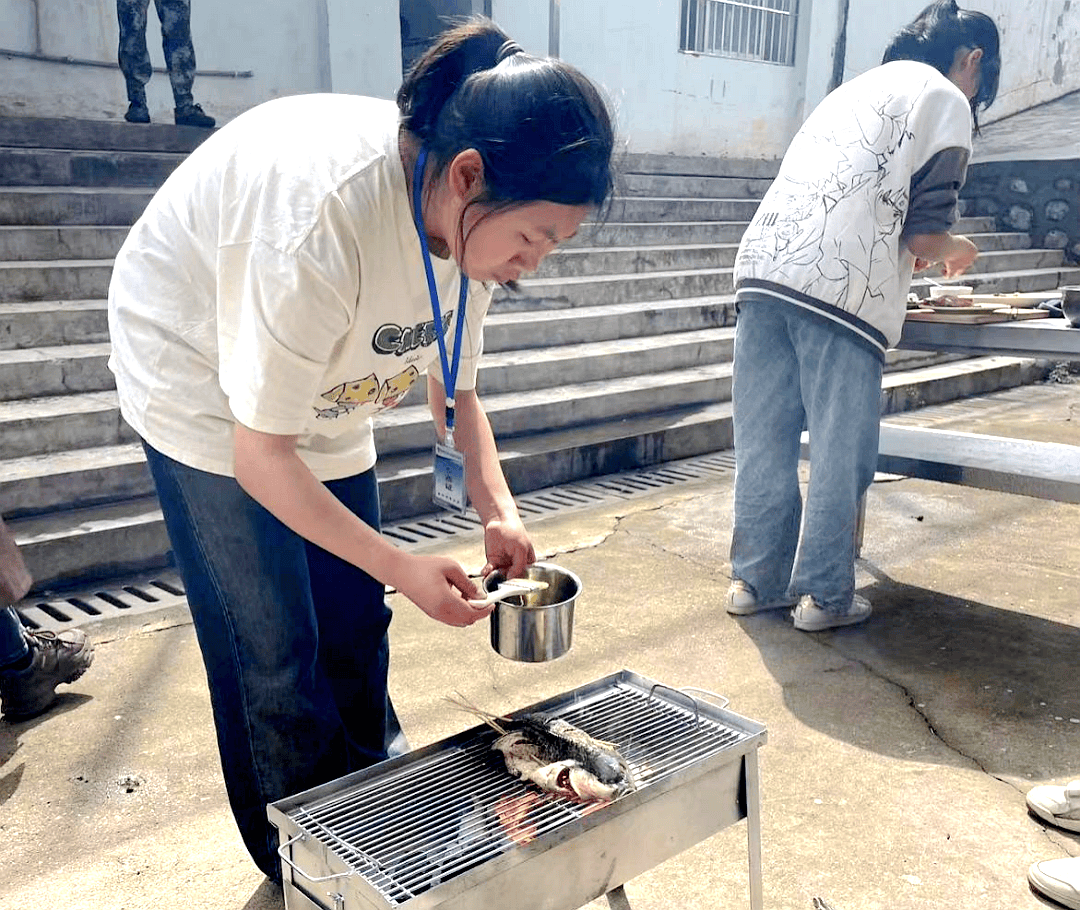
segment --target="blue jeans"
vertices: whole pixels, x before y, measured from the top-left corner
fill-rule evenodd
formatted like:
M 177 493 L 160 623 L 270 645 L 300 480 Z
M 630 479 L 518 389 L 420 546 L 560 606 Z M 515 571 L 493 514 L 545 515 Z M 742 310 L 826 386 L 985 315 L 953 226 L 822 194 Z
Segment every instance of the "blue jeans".
M 298 536 L 245 493 L 235 479 L 195 470 L 171 459 L 144 443 L 206 668 L 221 761 L 230 804 L 246 846 L 260 869 L 270 878 L 281 881 L 276 832 L 266 817 L 267 804 L 345 775 L 406 749 L 387 690 L 389 609 L 383 584 L 355 567 Z M 379 498 L 374 469 L 354 477 L 328 482 L 325 486 L 366 523 L 379 530 Z
M 740 300 L 735 341 L 733 391 L 736 468 L 733 536 L 731 550 L 732 575 L 754 587 L 760 602 L 809 595 L 823 608 L 843 612 L 850 606 L 854 593 L 855 528 L 860 498 L 872 482 L 877 461 L 882 365 L 879 356 L 848 330 L 788 302 L 765 296 Z M 798 479 L 800 434 L 805 425 L 810 435 L 810 478 L 804 510 Z
M 14 608 L 10 607 L 0 608 L 0 667 L 10 664 L 25 658 L 29 649 L 23 630 L 23 626 Z

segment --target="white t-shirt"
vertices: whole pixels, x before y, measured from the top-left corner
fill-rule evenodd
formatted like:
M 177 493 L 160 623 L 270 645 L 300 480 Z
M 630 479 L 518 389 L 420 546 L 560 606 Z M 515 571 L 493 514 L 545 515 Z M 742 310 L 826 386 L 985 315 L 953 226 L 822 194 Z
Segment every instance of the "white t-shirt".
M 396 403 L 434 361 L 435 376 L 442 379 L 432 308 L 397 144 L 398 112 L 393 102 L 338 94 L 285 97 L 252 108 L 211 136 L 173 172 L 133 227 L 117 257 L 109 290 L 110 367 L 115 374 L 122 416 L 150 445 L 177 461 L 203 471 L 232 476 L 234 422 L 265 433 L 299 436 L 298 453 L 317 477 L 326 481 L 363 472 L 375 464 L 371 415 Z M 457 389 L 473 389 L 482 346 L 482 323 L 492 296 L 488 285 L 470 282 Z M 432 258 L 450 356 L 460 292 L 456 262 Z

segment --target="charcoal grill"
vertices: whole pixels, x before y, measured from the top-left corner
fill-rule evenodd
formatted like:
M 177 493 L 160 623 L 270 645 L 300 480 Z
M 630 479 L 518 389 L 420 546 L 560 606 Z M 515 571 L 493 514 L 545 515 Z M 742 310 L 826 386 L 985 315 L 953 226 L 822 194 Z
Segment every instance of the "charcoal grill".
M 516 712 L 542 711 L 567 720 L 599 739 L 614 743 L 630 765 L 638 789 L 609 804 L 584 804 L 543 793 L 511 776 L 491 744 L 497 734 L 483 724 L 441 741 L 269 805 L 268 816 L 279 832 L 286 910 L 482 910 L 496 906 L 524 910 L 575 910 L 606 893 L 613 910 L 630 907 L 621 886 L 627 881 L 738 821 L 747 820 L 750 907 L 762 910 L 757 748 L 766 741 L 765 726 L 726 710 L 726 701 L 697 689 L 676 690 L 625 670 Z

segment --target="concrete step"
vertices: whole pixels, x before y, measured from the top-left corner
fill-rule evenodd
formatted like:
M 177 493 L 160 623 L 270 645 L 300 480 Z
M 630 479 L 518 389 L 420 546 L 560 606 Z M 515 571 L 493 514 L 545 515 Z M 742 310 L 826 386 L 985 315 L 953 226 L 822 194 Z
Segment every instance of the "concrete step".
M 110 503 L 154 494 L 154 488 L 141 443 L 127 443 L 118 445 L 100 446 L 10 459 L 0 462 L 0 488 L 3 492 L 6 519 L 46 513 L 52 510 L 79 508 Z
M 556 309 L 663 299 L 725 295 L 733 292 L 732 268 L 712 268 L 653 272 L 630 275 L 605 275 L 543 279 L 525 279 L 520 282 L 521 294 L 498 289 L 492 303 L 492 313 L 542 307 Z
M 1015 232 L 987 232 L 985 233 L 971 233 L 967 235 L 975 244 L 982 254 L 992 251 L 1030 249 L 1032 245 L 1030 234 Z
M 610 220 L 601 224 L 585 224 L 576 236 L 562 245 L 562 249 L 568 250 L 580 247 L 617 247 L 656 246 L 690 244 L 738 243 L 747 227 L 747 221 L 670 221 L 655 223 L 632 223 Z
M 536 348 L 544 346 L 606 341 L 614 339 L 680 332 L 735 325 L 734 299 L 732 295 L 718 296 L 590 306 L 574 309 L 546 310 L 540 309 L 494 312 L 486 318 L 484 332 L 485 358 L 489 353 Z
M 972 216 L 959 218 L 953 229 L 953 233 L 966 235 L 992 233 L 997 231 L 995 218 L 989 216 Z
M 1057 269 L 1064 263 L 1064 252 L 1060 250 L 1026 248 L 1018 250 L 982 250 L 971 269 L 970 274 L 998 273 L 1018 270 Z M 977 235 L 971 238 L 978 245 Z
M 780 161 L 776 159 L 738 159 L 646 153 L 627 153 L 618 163 L 619 173 L 626 174 L 666 175 L 725 177 L 775 178 L 778 172 Z
M 94 151 L 39 148 L 0 148 L 0 185 L 11 186 L 160 186 L 173 170 L 186 156 L 187 152 L 129 151 L 98 150 Z
M 584 247 L 557 250 L 545 260 L 536 274 L 536 278 L 555 278 L 600 275 L 635 274 L 654 271 L 666 271 L 705 268 L 729 268 L 733 265 L 739 244 L 715 244 L 684 245 Z
M 101 446 L 107 446 L 136 441 L 137 437 L 121 417 L 115 390 L 101 391 L 0 402 L 0 466 L 3 460 Z
M 636 417 L 672 408 L 728 400 L 731 387 L 731 366 L 730 362 L 706 364 L 668 372 L 554 386 L 547 388 L 484 395 L 484 406 L 496 437 L 516 441 L 521 436 Z M 430 451 L 434 438 L 428 409 L 426 403 L 406 405 L 381 413 L 375 427 L 376 451 L 387 454 Z
M 491 313 L 485 323 L 485 352 L 492 353 L 551 345 L 577 344 L 730 325 L 734 323 L 733 296 L 723 296 L 606 305 L 570 310 L 523 310 Z M 108 341 L 107 301 L 101 300 L 36 301 L 0 304 L 0 351 Z
M 89 188 L 85 187 L 2 187 L 0 191 L 0 225 L 38 226 L 87 225 L 130 226 L 138 218 L 153 195 L 153 189 L 136 187 Z
M 676 196 L 688 198 L 735 198 L 760 199 L 771 184 L 772 178 L 644 174 L 624 174 L 616 181 L 619 195 L 658 197 Z
M 609 216 L 610 220 L 618 222 L 633 222 L 738 221 L 749 222 L 760 202 L 756 199 L 711 199 L 672 196 L 668 197 L 618 197 L 612 200 Z
M 10 522 L 9 527 L 35 580 L 34 591 L 46 591 L 67 585 L 100 579 L 121 577 L 171 564 L 169 543 L 156 496 L 146 496 L 113 504 L 92 506 L 53 514 L 28 517 Z
M 193 150 L 213 132 L 209 130 L 165 124 L 131 124 L 121 121 L 87 120 L 63 118 L 0 117 L 0 147 L 41 149 L 120 150 L 187 153 Z
M 586 383 L 687 370 L 706 365 L 730 362 L 733 354 L 734 326 L 660 335 L 646 335 L 642 337 L 622 337 L 603 342 L 538 347 L 530 350 L 517 350 L 485 354 L 476 386 L 486 403 L 490 395 L 565 386 L 569 383 Z
M 955 279 L 941 280 L 944 284 L 967 284 L 974 288 L 976 293 L 1005 293 L 1053 290 L 1063 286 L 1080 283 L 1080 266 L 1063 265 L 1057 268 L 1012 270 L 997 272 L 971 272 Z M 912 289 L 926 291 L 931 284 L 924 278 L 915 278 L 912 283 Z
M 71 300 L 67 301 L 38 301 L 11 303 L 0 303 L 0 351 L 50 346 L 108 341 L 107 300 Z
M 512 490 L 518 495 L 559 484 L 700 455 L 731 448 L 731 402 L 722 402 L 672 408 L 666 411 L 566 430 L 556 430 L 514 439 L 512 444 L 500 452 L 501 465 Z M 399 521 L 433 512 L 430 455 L 424 452 L 411 455 L 381 458 L 377 466 L 383 518 L 387 522 Z
M 113 263 L 111 259 L 81 259 L 57 260 L 0 262 L 0 302 L 31 301 L 64 298 L 87 299 L 107 296 Z
M 55 260 L 114 259 L 130 229 L 126 226 L 26 226 L 4 225 L 0 227 L 0 262 Z
M 106 390 L 114 387 L 113 377 L 107 366 L 111 346 L 106 342 L 29 348 L 0 350 L 0 401 L 7 401 Z

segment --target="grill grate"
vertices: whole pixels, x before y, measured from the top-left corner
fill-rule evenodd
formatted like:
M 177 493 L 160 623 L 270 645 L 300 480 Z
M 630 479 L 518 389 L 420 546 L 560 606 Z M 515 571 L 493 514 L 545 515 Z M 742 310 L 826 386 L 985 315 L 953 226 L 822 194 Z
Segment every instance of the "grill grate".
M 400 904 L 497 856 L 516 845 L 527 843 L 602 807 L 598 804 L 584 804 L 542 793 L 508 775 L 501 756 L 490 748 L 496 732 L 483 727 L 453 745 L 287 812 L 292 821 L 336 854 L 393 905 Z M 699 713 L 695 707 L 682 705 L 620 682 L 592 696 L 548 713 L 567 719 L 596 738 L 615 744 L 629 764 L 639 791 L 750 738 L 751 734 Z

